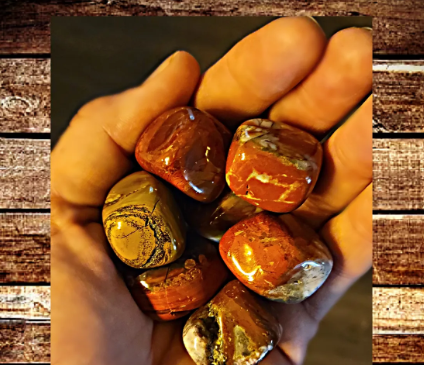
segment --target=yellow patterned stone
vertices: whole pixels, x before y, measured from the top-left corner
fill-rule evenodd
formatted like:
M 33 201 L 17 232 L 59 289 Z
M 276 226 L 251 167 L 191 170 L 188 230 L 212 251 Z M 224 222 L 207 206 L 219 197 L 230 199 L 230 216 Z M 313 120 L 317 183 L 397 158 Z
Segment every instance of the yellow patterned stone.
M 182 255 L 185 247 L 185 228 L 180 211 L 168 189 L 154 177 L 145 171 L 140 171 L 132 174 L 119 181 L 111 190 L 106 199 L 103 210 L 103 223 L 108 240 L 112 248 L 121 261 L 134 268 L 148 268 L 162 266 L 174 261 Z

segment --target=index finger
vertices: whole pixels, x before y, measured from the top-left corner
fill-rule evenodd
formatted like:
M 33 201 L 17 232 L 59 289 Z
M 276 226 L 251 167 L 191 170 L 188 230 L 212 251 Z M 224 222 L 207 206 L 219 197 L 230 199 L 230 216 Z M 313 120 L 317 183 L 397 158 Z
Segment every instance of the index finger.
M 108 191 L 113 184 L 129 171 L 132 165 L 130 155 L 133 154 L 138 137 L 151 121 L 170 108 L 186 105 L 189 101 L 197 83 L 200 73 L 199 66 L 196 60 L 190 54 L 180 51 L 169 57 L 142 85 L 116 95 L 96 99 L 82 108 L 74 118 L 54 149 L 51 160 L 51 173 L 52 195 L 75 205 L 90 206 L 98 206 L 102 205 Z

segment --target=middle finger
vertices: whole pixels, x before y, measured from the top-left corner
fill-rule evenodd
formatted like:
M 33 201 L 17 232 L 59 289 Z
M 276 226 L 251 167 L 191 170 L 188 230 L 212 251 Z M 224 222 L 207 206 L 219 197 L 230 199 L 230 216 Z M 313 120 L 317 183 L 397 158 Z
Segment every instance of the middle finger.
M 294 17 L 277 19 L 240 41 L 222 58 L 205 73 L 195 96 L 194 105 L 200 109 L 208 111 L 230 127 L 234 127 L 242 120 L 259 115 L 273 103 L 288 92 L 310 73 L 320 59 L 326 44 L 326 38 L 321 28 L 313 19 L 306 17 Z

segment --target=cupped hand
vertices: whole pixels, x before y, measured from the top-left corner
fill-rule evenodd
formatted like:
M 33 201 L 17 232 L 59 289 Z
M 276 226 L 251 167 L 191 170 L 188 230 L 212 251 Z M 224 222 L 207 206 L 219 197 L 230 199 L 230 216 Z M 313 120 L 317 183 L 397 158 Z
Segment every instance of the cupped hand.
M 369 30 L 357 28 L 342 29 L 327 41 L 318 24 L 308 17 L 278 19 L 242 40 L 201 77 L 197 61 L 189 54 L 181 51 L 167 58 L 142 85 L 116 95 L 99 98 L 81 108 L 53 151 L 51 160 L 52 210 L 52 363 L 56 365 L 93 364 L 110 365 L 193 365 L 183 346 L 181 337 L 182 320 L 157 324 L 138 309 L 113 263 L 101 222 L 101 209 L 108 190 L 135 166 L 132 157 L 137 139 L 149 123 L 167 109 L 192 103 L 198 108 L 208 111 L 232 128 L 248 118 L 268 114 L 270 119 L 295 125 L 321 138 L 370 93 L 372 84 L 372 36 Z M 334 269 L 326 283 L 309 299 L 297 305 L 274 304 L 285 332 L 279 344 L 262 362 L 266 365 L 302 364 L 309 341 L 315 334 L 321 319 L 348 287 L 370 268 L 372 247 L 372 101 L 370 96 L 324 144 L 324 166 L 317 185 L 308 200 L 295 212 L 319 231 L 333 253 Z

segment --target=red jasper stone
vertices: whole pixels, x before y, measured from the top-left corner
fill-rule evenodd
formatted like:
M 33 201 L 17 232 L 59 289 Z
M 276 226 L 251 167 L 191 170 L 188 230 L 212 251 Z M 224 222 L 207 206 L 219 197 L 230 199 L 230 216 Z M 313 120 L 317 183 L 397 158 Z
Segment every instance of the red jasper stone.
M 196 230 L 199 234 L 208 239 L 213 241 L 218 242 L 226 231 L 235 224 L 242 220 L 262 211 L 259 207 L 252 205 L 234 194 L 228 187 L 218 199 L 211 203 L 207 204 L 200 203 L 191 199 L 186 200 L 183 205 L 183 210 L 186 220 L 190 227 Z
M 226 280 L 229 273 L 222 261 L 214 245 L 198 235 L 189 234 L 186 251 L 180 259 L 170 265 L 146 271 L 134 279 L 126 278 L 127 284 L 136 302 L 143 311 L 155 320 L 167 321 L 179 318 L 204 304 L 216 293 Z
M 293 211 L 301 205 L 311 192 L 317 180 L 322 162 L 322 149 L 319 141 L 309 134 L 299 129 L 283 123 L 276 123 L 263 119 L 253 119 L 245 122 L 238 128 L 234 136 L 228 155 L 226 169 L 226 181 L 235 194 L 249 202 L 265 210 L 282 213 Z
M 290 214 L 277 217 L 265 211 L 236 224 L 225 233 L 220 242 L 219 247 L 221 256 L 228 267 L 239 280 L 251 290 L 269 299 L 289 303 L 298 303 L 311 295 L 324 283 L 331 271 L 333 262 L 328 249 L 315 232 L 308 226 Z
M 207 113 L 191 107 L 178 107 L 163 113 L 147 127 L 138 140 L 135 153 L 136 159 L 142 168 L 164 179 L 192 198 L 202 202 L 211 202 L 219 196 L 225 185 L 225 169 L 226 153 L 231 139 L 231 135 L 224 125 Z

